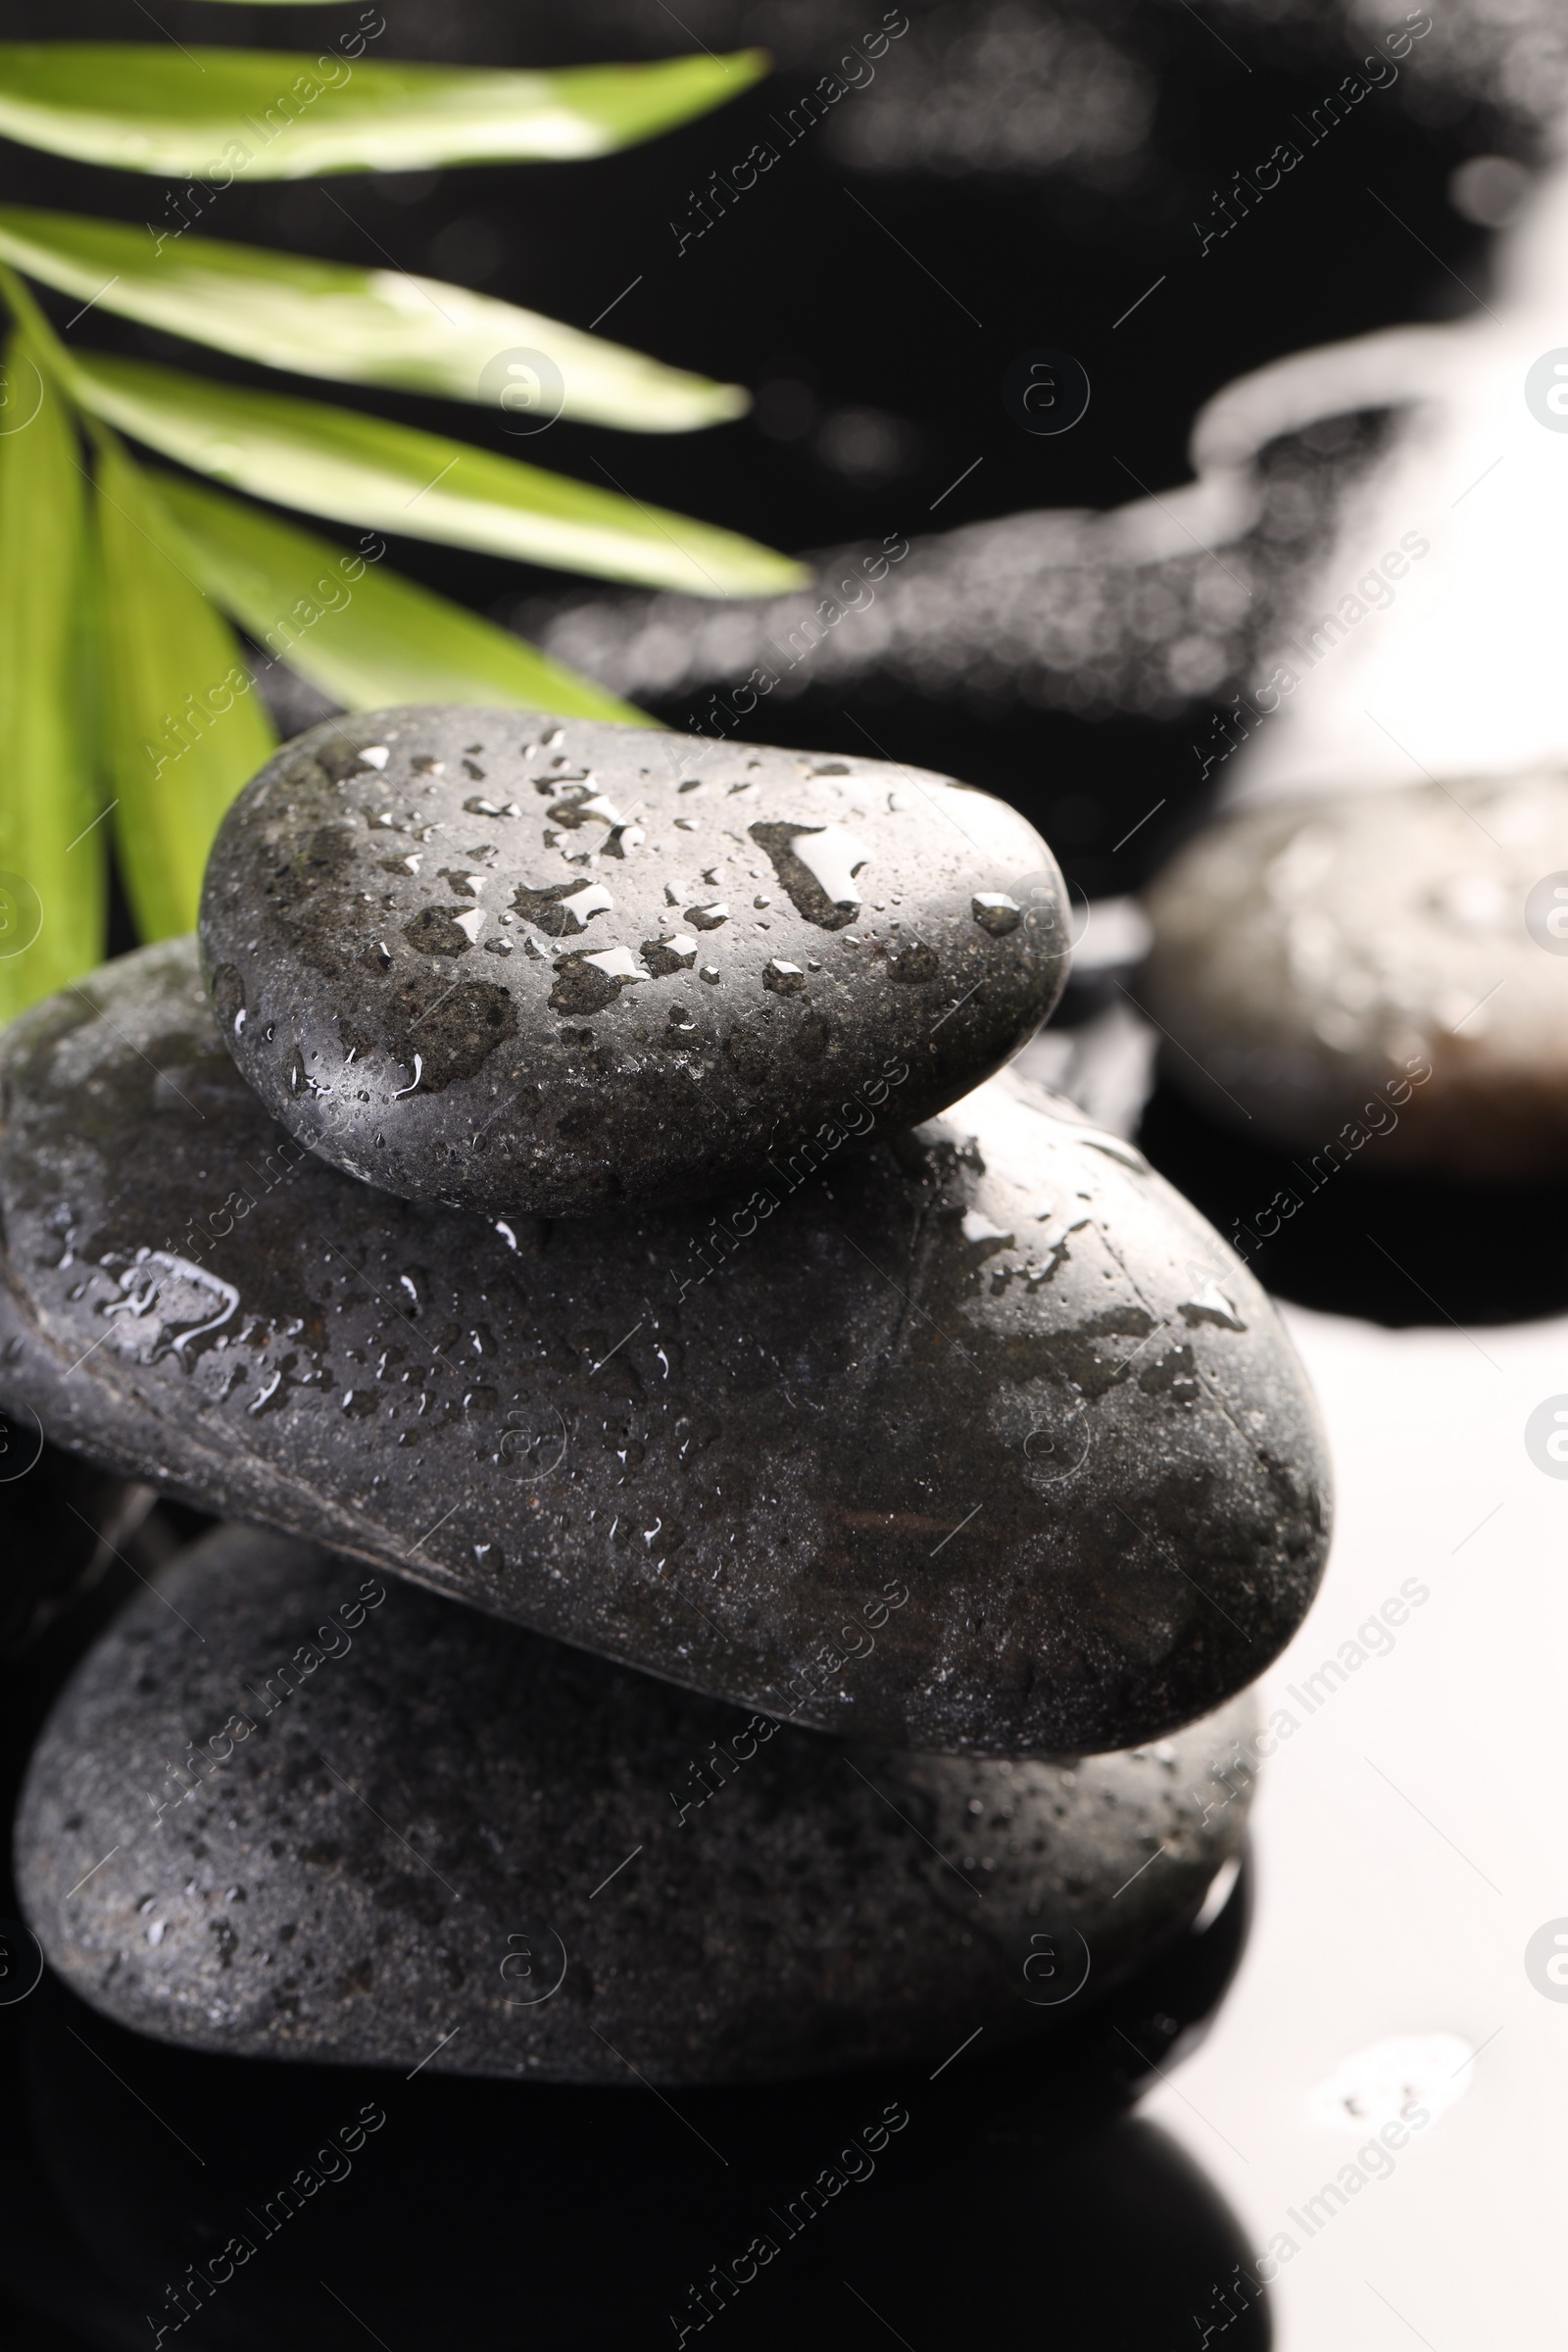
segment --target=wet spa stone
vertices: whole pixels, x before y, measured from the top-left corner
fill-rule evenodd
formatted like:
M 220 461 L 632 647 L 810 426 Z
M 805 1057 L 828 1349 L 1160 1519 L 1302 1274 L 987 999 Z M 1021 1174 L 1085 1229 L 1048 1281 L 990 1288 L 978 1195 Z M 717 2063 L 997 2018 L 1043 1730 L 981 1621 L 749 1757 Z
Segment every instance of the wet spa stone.
M 227 1527 L 211 1533 L 114 1624 L 62 1695 L 33 1758 L 17 1833 L 21 1899 L 51 1962 L 78 1994 L 129 2029 L 232 2054 L 605 2082 L 756 2080 L 910 2055 L 940 2058 L 984 2028 L 993 2043 L 1048 2032 L 1181 1930 L 1240 1843 L 1250 1790 L 1251 1705 L 1245 1698 L 1159 1747 L 1062 1764 L 853 1750 L 593 1659 L 284 1538 Z
M 1265 1297 L 1202 1219 L 1122 1142 L 1006 1074 L 919 1131 L 868 1129 L 860 1150 L 777 1162 L 714 1204 L 597 1218 L 497 1220 L 373 1191 L 302 1151 L 267 1116 L 216 1035 L 191 940 L 139 951 L 19 1019 L 0 1042 L 8 1108 L 0 1148 L 0 1400 L 30 1405 L 55 1440 L 226 1516 L 266 1522 L 678 1683 L 879 1745 L 1014 1753 L 1125 1747 L 1204 1714 L 1262 1673 L 1305 1614 L 1327 1548 L 1327 1469 L 1315 1409 L 1300 1367 Z
M 1568 776 L 1549 773 L 1338 795 L 1260 807 L 1215 823 L 1180 851 L 1148 893 L 1155 939 L 1141 988 L 1152 1012 L 1180 1050 L 1168 1053 L 1169 1078 L 1213 1117 L 1285 1142 L 1319 1182 L 1376 1139 L 1364 1164 L 1482 1182 L 1562 1177 L 1568 1160 Z
M 205 962 L 224 1041 L 256 1092 L 289 1131 L 343 1170 L 396 1193 L 502 1213 L 578 1214 L 611 1205 L 703 1197 L 842 1115 L 897 1067 L 905 1124 L 941 1109 L 1012 1056 L 1059 995 L 1068 965 L 1064 891 L 1052 855 L 1027 822 L 1000 802 L 945 778 L 877 761 L 688 740 L 666 732 L 460 707 L 393 710 L 325 722 L 282 749 L 229 809 L 211 858 L 200 919 Z

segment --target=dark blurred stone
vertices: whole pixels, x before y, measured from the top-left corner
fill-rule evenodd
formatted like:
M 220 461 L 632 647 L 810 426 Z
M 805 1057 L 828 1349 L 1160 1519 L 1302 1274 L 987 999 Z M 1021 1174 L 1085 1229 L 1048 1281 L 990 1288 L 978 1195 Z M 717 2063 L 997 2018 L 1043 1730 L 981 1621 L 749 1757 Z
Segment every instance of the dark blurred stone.
M 1303 1199 L 1352 1167 L 1478 1182 L 1540 1181 L 1568 1173 L 1568 777 L 1541 774 L 1270 803 L 1214 823 L 1186 846 L 1147 894 L 1155 943 L 1136 987 L 1164 1034 L 1167 1075 L 1207 1115 L 1294 1154 Z M 1280 1229 L 1268 1211 L 1249 1250 Z
M 154 1503 L 152 1487 L 125 1481 L 46 1444 L 36 1416 L 21 1406 L 0 1416 L 0 1657 L 18 1657 L 33 1647 L 62 1614 L 94 1590 L 120 1549 L 127 1545 Z
M 1296 623 L 1303 574 L 1327 548 L 1338 514 L 1388 441 L 1387 413 L 1339 417 L 1306 433 L 1281 434 L 1253 452 L 1227 489 L 1168 488 L 1143 500 L 1127 474 L 1103 513 L 1044 507 L 877 544 L 840 546 L 812 555 L 814 582 L 791 595 L 714 605 L 671 592 L 558 590 L 517 607 L 516 625 L 615 692 L 672 712 L 689 706 L 694 721 L 716 733 L 730 724 L 728 695 L 759 665 L 771 679 L 767 716 L 802 700 L 818 726 L 828 709 L 867 694 L 952 708 L 977 755 L 999 723 L 1015 713 L 1068 712 L 1095 721 L 1140 715 L 1174 723 L 1220 759 L 1228 743 L 1206 719 L 1207 707 L 1260 683 L 1281 637 Z M 1183 799 L 1200 779 L 1188 743 L 1181 758 Z M 812 619 L 826 598 L 844 617 L 825 628 Z M 869 744 L 899 722 L 892 711 L 861 738 Z M 1223 558 L 1195 546 L 1195 537 L 1220 542 Z M 1032 809 L 1039 787 L 1031 775 L 1024 787 Z M 868 563 L 880 564 L 873 589 L 864 576 Z
M 286 741 L 335 714 L 341 706 L 275 658 L 252 646 L 248 651 L 254 681 L 279 738 Z
M 1394 1327 L 1499 1323 L 1568 1312 L 1568 1185 L 1464 1185 L 1411 1175 L 1380 1174 L 1373 1147 L 1327 1181 L 1314 1184 L 1283 1148 L 1266 1149 L 1201 1111 L 1166 1080 L 1149 1098 L 1136 1135 L 1152 1160 L 1231 1242 L 1270 1294 L 1327 1313 L 1349 1315 Z

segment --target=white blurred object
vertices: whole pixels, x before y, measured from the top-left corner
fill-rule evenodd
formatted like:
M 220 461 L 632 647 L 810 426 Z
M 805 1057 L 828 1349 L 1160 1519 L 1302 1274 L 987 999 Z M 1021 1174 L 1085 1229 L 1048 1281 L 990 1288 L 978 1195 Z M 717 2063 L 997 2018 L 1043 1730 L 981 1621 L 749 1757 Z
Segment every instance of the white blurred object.
M 1077 979 L 1097 978 L 1111 971 L 1132 969 L 1144 960 L 1152 943 L 1152 928 L 1140 903 L 1128 895 L 1089 901 L 1081 932 L 1073 944 L 1071 973 Z
M 1334 1546 L 1320 1595 L 1294 1642 L 1257 1686 L 1270 1733 L 1253 1812 L 1257 1908 L 1236 1978 L 1201 2046 L 1144 2101 L 1142 2114 L 1175 2135 L 1233 2206 L 1250 2257 L 1271 2254 L 1274 2352 L 1483 2351 L 1560 2340 L 1562 2293 L 1554 2258 L 1568 2197 L 1568 2009 L 1544 1993 L 1526 1959 L 1535 1938 L 1563 1920 L 1561 1660 L 1568 1651 L 1568 1583 L 1562 1572 L 1564 1484 L 1543 1474 L 1522 1440 L 1531 1411 L 1564 1388 L 1568 1316 L 1499 1327 L 1389 1329 L 1287 1305 L 1282 1312 L 1324 1410 L 1338 1489 Z M 1356 2181 L 1374 2100 L 1399 2098 L 1408 2083 L 1430 2120 L 1394 2153 L 1392 2177 Z M 1318 2120 L 1312 2094 L 1331 2085 L 1345 2121 Z M 1370 2111 L 1354 2138 L 1346 2093 Z M 1455 1251 L 1473 1245 L 1457 1218 Z M 1209 2352 L 1239 2340 L 1215 2330 Z
M 1452 2033 L 1388 2036 L 1345 2061 L 1308 2095 L 1312 2120 L 1329 2128 L 1363 2134 L 1393 2123 L 1415 2123 L 1418 2130 L 1456 2103 L 1470 2087 L 1469 2065 L 1476 2054 L 1471 2042 Z
M 1231 807 L 1306 792 L 1504 772 L 1568 760 L 1568 701 L 1561 678 L 1568 633 L 1568 174 L 1561 166 L 1540 185 L 1499 247 L 1496 291 L 1478 316 L 1452 326 L 1397 329 L 1284 360 L 1226 389 L 1198 418 L 1192 453 L 1200 474 L 1228 479 L 1268 437 L 1351 409 L 1410 405 L 1391 451 L 1347 513 L 1304 607 L 1304 624 L 1273 659 L 1298 674 L 1234 761 L 1224 800 Z M 1415 540 L 1429 549 L 1388 578 L 1382 560 Z M 1308 633 L 1324 615 L 1337 621 L 1314 644 Z
M 1157 1032 L 1124 1001 L 1075 1027 L 1044 1030 L 1020 1053 L 1013 1065 L 1019 1074 L 1073 1102 L 1094 1124 L 1126 1139 L 1134 1135 L 1152 1085 Z
M 1094 1007 L 1089 1016 L 1043 1029 L 1019 1054 L 1014 1065 L 1021 1075 L 1073 1102 L 1096 1125 L 1129 1140 L 1135 1132 L 1152 1086 L 1156 1032 L 1117 988 L 1146 958 L 1153 937 L 1150 921 L 1138 900 L 1120 895 L 1088 902 L 1073 947 L 1069 988 L 1082 992 L 1081 1002 Z

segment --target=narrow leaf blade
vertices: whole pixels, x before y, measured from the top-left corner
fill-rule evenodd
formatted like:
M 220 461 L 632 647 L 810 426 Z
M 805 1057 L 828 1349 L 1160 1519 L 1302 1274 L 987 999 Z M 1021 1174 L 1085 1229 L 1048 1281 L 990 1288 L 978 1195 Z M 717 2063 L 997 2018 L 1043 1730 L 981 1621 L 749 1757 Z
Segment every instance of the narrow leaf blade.
M 25 144 L 98 165 L 215 182 L 301 177 L 353 171 L 405 171 L 480 162 L 581 160 L 642 142 L 738 96 L 768 69 L 766 54 L 757 51 L 539 73 L 383 63 L 363 57 L 366 35 L 358 31 L 318 56 L 221 47 L 183 49 L 158 43 L 0 43 L 0 133 Z
M 362 270 L 159 229 L 5 205 L 0 208 L 0 258 L 74 299 L 270 367 L 341 381 L 372 384 L 490 405 L 531 398 L 545 422 L 554 415 L 643 431 L 683 431 L 730 419 L 747 409 L 750 396 L 491 297 L 393 270 Z M 546 362 L 529 379 L 529 354 Z
M 159 492 L 174 516 L 202 586 L 259 644 L 348 709 L 374 710 L 401 704 L 452 703 L 523 708 L 643 725 L 652 723 L 644 714 L 492 624 L 384 567 L 385 544 L 368 533 L 358 551 L 346 551 L 205 485 L 160 475 Z
M 215 383 L 144 363 L 96 356 L 74 361 L 73 387 L 85 406 L 138 440 L 188 466 L 271 501 L 347 522 L 619 580 L 710 597 L 768 595 L 802 585 L 808 576 L 799 564 L 735 534 L 457 441 L 318 403 Z
M 142 936 L 154 940 L 193 928 L 210 843 L 231 799 L 274 749 L 276 738 L 232 632 L 192 576 L 189 557 L 152 482 L 125 454 L 111 444 L 99 457 L 96 505 L 103 573 L 106 657 L 105 748 L 115 793 L 117 845 L 127 893 Z
M 89 750 L 79 719 L 77 614 L 83 595 L 85 547 L 83 481 L 71 417 L 24 332 L 11 336 L 4 362 L 4 405 L 0 409 L 0 738 L 5 756 L 0 764 L 0 1021 L 64 986 L 101 960 L 105 936 L 107 846 Z

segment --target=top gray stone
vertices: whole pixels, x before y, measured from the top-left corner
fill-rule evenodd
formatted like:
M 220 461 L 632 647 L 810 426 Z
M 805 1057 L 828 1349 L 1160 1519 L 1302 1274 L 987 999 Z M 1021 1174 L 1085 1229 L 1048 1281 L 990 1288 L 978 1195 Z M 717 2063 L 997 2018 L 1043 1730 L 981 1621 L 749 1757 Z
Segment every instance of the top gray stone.
M 506 710 L 432 707 L 332 719 L 283 748 L 237 800 L 220 830 L 200 916 L 205 965 L 224 1042 L 268 1108 L 299 1139 L 342 1170 L 400 1195 L 505 1213 L 569 1214 L 708 1196 L 749 1167 L 813 1134 L 893 1067 L 907 1064 L 900 1116 L 916 1122 L 961 1097 L 1025 1044 L 1054 1004 L 1068 967 L 1064 890 L 1051 852 L 1021 816 L 990 797 L 922 770 Z

